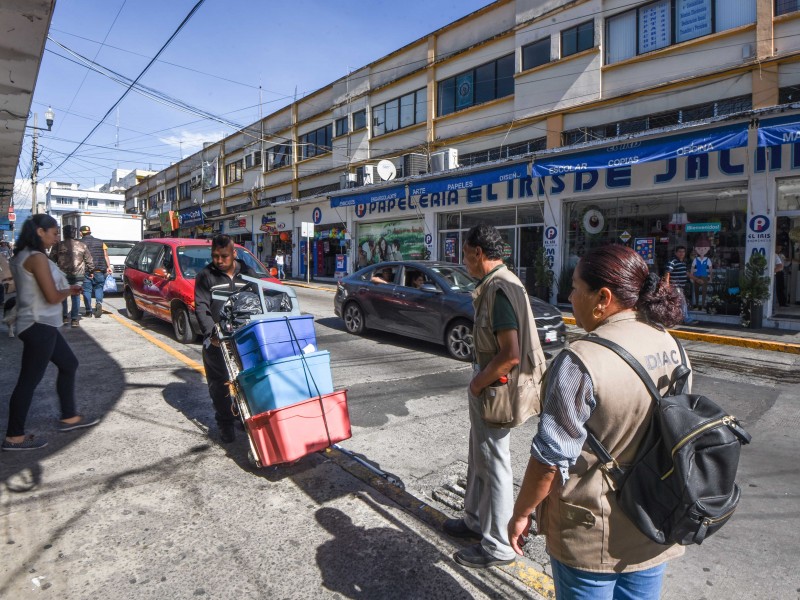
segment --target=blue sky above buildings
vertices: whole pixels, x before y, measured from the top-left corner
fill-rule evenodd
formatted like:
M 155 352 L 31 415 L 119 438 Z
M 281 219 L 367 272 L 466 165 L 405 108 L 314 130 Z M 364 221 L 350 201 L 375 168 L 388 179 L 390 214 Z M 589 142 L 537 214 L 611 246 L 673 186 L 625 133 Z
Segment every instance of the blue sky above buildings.
M 197 0 L 59 0 L 56 7 L 31 109 L 38 114 L 39 126 L 44 126 L 44 113 L 50 105 L 56 113 L 53 131 L 40 133 L 40 181 L 57 180 L 89 187 L 107 182 L 114 168 L 160 169 L 199 149 L 204 141 L 214 141 L 234 130 L 220 123 L 165 103 L 165 98 L 181 102 L 244 126 L 299 98 L 423 36 L 490 3 L 486 0 L 407 0 L 401 3 L 378 0 L 294 0 L 290 2 L 259 0 L 206 0 L 140 82 L 153 90 L 158 99 L 131 92 L 79 150 L 77 146 L 125 91 L 125 86 L 80 64 L 87 59 L 121 76 L 134 80 L 195 5 Z M 27 135 L 16 177 L 22 180 L 30 178 L 31 140 Z M 26 206 L 23 193 L 15 201 L 20 208 Z

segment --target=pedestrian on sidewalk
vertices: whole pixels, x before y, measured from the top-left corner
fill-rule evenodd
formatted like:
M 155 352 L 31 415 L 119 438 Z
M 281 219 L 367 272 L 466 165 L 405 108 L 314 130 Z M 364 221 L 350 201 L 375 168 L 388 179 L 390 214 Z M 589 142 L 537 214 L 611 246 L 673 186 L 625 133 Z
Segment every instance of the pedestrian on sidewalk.
M 285 275 L 284 266 L 285 266 L 284 253 L 282 250 L 278 250 L 276 254 L 275 259 L 277 270 L 278 277 L 281 281 L 285 279 Z
M 36 214 L 26 220 L 23 225 L 11 264 L 17 289 L 17 335 L 24 344 L 19 377 L 9 401 L 9 415 L 6 436 L 1 446 L 4 451 L 34 450 L 46 446 L 46 441 L 25 435 L 25 423 L 35 390 L 43 377 L 49 361 L 59 369 L 56 386 L 62 414 L 57 429 L 64 432 L 95 425 L 100 420 L 78 415 L 75 405 L 75 382 L 78 360 L 59 330 L 61 324 L 61 301 L 81 292 L 81 285 L 69 285 L 65 276 L 47 256 L 47 251 L 51 249 L 58 239 L 58 223 L 47 214 Z
M 211 299 L 213 290 L 236 292 L 248 284 L 242 279 L 242 275 L 256 277 L 256 273 L 242 261 L 235 258 L 235 244 L 229 235 L 219 234 L 212 239 L 211 256 L 212 262 L 199 272 L 195 280 L 195 308 L 200 331 L 204 338 L 202 355 L 209 392 L 215 409 L 215 416 L 219 430 L 220 440 L 224 443 L 231 443 L 235 440 L 234 422 L 237 417 L 232 412 L 232 400 L 228 386 L 229 376 L 218 338 L 214 334 L 214 326 L 221 320 L 220 311 L 223 305 L 223 301 Z
M 473 332 L 474 346 L 473 374 L 468 391 L 470 430 L 467 479 L 464 507 L 464 518 L 446 520 L 442 529 L 454 537 L 473 538 L 479 542 L 455 553 L 454 560 L 461 565 L 474 568 L 484 568 L 512 563 L 516 556 L 508 538 L 507 524 L 511 517 L 513 505 L 513 482 L 510 452 L 511 428 L 521 424 L 540 410 L 540 388 L 546 364 L 527 293 L 522 283 L 503 263 L 504 243 L 499 231 L 490 225 L 480 224 L 470 229 L 466 236 L 463 248 L 464 263 L 471 276 L 480 278 L 473 294 L 475 316 Z
M 675 288 L 681 292 L 682 304 L 682 322 L 689 325 L 697 323 L 695 319 L 690 318 L 688 311 L 687 287 L 688 275 L 688 267 L 686 263 L 686 247 L 681 245 L 676 247 L 673 258 L 668 263 L 666 267 L 667 281 Z
M 639 600 L 658 600 L 666 561 L 684 553 L 683 546 L 658 544 L 646 537 L 624 513 L 586 441 L 588 429 L 621 464 L 631 464 L 648 427 L 653 408 L 652 397 L 634 370 L 612 351 L 594 342 L 577 340 L 555 358 L 548 372 L 539 426 L 531 447 L 531 455 L 508 528 L 509 541 L 520 556 L 530 528 L 534 508 L 540 533 L 544 533 L 551 562 L 557 599 L 592 598 L 635 598 Z M 616 342 L 643 364 L 661 392 L 665 392 L 675 368 L 682 363 L 678 344 L 665 329 L 681 321 L 681 291 L 648 271 L 648 266 L 634 250 L 620 245 L 607 245 L 590 251 L 579 262 L 573 275 L 570 299 L 577 325 L 593 335 Z
M 94 261 L 88 248 L 83 242 L 75 239 L 75 228 L 71 225 L 64 225 L 62 232 L 62 241 L 56 244 L 53 250 L 58 267 L 64 272 L 70 285 L 80 284 L 82 288 L 86 273 L 92 273 L 94 269 Z M 62 304 L 62 314 L 64 324 L 70 322 L 72 327 L 79 327 L 80 295 L 72 295 L 71 300 L 71 308 L 68 313 L 67 300 L 65 299 Z
M 107 247 L 103 241 L 93 236 L 89 226 L 80 226 L 81 240 L 88 248 L 93 260 L 94 268 L 86 271 L 83 282 L 83 291 L 85 310 L 85 316 L 90 317 L 93 313 L 96 318 L 102 317 L 102 305 L 104 298 L 104 285 L 106 276 L 111 276 L 113 271 L 107 252 Z M 93 294 L 95 299 L 95 307 L 92 311 L 91 302 Z

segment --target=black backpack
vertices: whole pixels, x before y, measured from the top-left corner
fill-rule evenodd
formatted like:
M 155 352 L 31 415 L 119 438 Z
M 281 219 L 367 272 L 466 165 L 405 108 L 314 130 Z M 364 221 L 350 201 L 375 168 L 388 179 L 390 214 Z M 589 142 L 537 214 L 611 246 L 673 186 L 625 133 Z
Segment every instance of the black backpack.
M 630 365 L 645 384 L 655 403 L 651 422 L 631 466 L 622 469 L 590 430 L 587 439 L 590 448 L 600 460 L 600 467 L 611 479 L 616 488 L 618 502 L 623 511 L 648 538 L 660 544 L 700 544 L 729 520 L 736 508 L 740 498 L 740 490 L 735 481 L 741 446 L 750 442 L 751 436 L 739 426 L 738 421 L 705 396 L 684 393 L 690 372 L 682 345 L 676 339 L 683 363 L 674 370 L 667 393 L 662 397 L 652 380 L 640 363 L 622 347 L 607 339 L 590 335 L 581 339 L 599 344 L 615 352 Z

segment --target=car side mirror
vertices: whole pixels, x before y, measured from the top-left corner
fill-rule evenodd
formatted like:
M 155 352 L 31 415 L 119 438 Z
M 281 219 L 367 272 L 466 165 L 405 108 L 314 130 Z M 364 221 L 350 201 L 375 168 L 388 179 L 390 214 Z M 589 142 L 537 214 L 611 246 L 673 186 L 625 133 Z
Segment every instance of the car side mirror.
M 153 275 L 159 277 L 166 279 L 169 279 L 170 276 L 168 271 L 164 268 L 162 267 L 158 267 L 153 270 Z
M 434 284 L 430 283 L 424 283 L 419 289 L 421 290 L 419 291 L 434 293 L 438 293 L 441 291 Z

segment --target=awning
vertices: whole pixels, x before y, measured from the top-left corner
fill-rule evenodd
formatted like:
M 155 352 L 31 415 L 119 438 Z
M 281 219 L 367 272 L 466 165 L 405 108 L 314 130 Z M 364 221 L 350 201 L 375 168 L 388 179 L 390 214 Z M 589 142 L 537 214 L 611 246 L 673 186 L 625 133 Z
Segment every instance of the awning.
M 330 204 L 332 208 L 347 206 L 352 206 L 390 200 L 405 199 L 405 185 L 384 188 L 365 193 L 338 196 L 330 198 Z
M 438 179 L 415 182 L 409 186 L 409 196 L 417 196 L 425 194 L 438 193 L 454 190 L 476 188 L 495 183 L 528 177 L 528 163 L 520 163 L 518 164 L 508 165 L 488 170 L 479 171 Z
M 789 143 L 794 143 L 800 141 L 800 115 L 793 115 L 761 120 L 759 124 L 758 135 L 758 147 L 778 146 Z
M 645 140 L 634 139 L 592 150 L 563 156 L 547 156 L 535 161 L 532 168 L 533 175 L 538 177 L 590 170 L 597 170 L 694 155 L 746 146 L 748 123 L 739 124 Z

